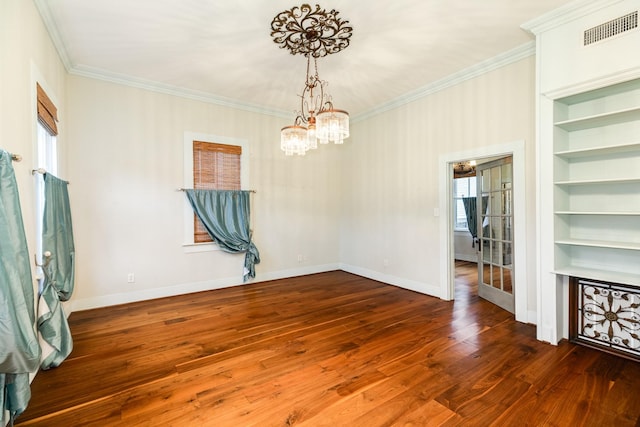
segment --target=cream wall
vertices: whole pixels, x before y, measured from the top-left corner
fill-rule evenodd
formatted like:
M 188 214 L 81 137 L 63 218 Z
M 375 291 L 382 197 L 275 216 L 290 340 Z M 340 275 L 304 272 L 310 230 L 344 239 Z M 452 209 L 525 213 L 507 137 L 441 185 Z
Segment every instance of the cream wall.
M 443 154 L 459 152 L 524 140 L 526 153 L 526 194 L 526 209 L 528 218 L 535 218 L 535 112 L 535 59 L 531 56 L 399 107 L 352 125 L 352 139 L 343 152 L 343 181 L 340 261 L 343 269 L 429 294 L 441 296 L 440 261 L 439 218 L 436 213 L 445 209 L 439 205 L 439 159 Z M 517 242 L 518 246 L 527 245 L 527 308 L 535 312 L 535 222 L 515 226 L 526 227 L 526 241 Z
M 249 147 L 250 182 L 243 185 L 258 192 L 252 196 L 252 229 L 263 261 L 256 267 L 258 281 L 335 269 L 338 265 L 338 234 L 339 212 L 335 192 L 339 182 L 335 166 L 337 147 L 323 147 L 305 157 L 285 158 L 279 147 L 279 129 L 288 123 L 286 119 L 232 109 L 198 101 L 83 77 L 69 76 L 68 85 L 70 164 L 69 173 L 77 257 L 77 284 L 74 307 L 78 309 L 238 284 L 242 283 L 243 255 L 233 255 L 218 251 L 185 253 L 183 229 L 184 194 L 175 190 L 183 186 L 183 143 L 185 131 L 245 140 Z M 127 283 L 127 273 L 135 273 L 135 283 Z
M 250 188 L 257 191 L 252 200 L 252 218 L 255 241 L 263 257 L 255 280 L 266 280 L 339 268 L 440 297 L 439 220 L 434 211 L 440 209 L 438 197 L 438 159 L 440 155 L 524 139 L 526 146 L 526 216 L 535 219 L 534 186 L 534 57 L 529 57 L 367 119 L 352 123 L 352 135 L 343 146 L 326 145 L 304 157 L 285 158 L 278 147 L 278 130 L 291 120 L 212 104 L 66 73 L 31 1 L 6 0 L 1 3 L 2 33 L 0 147 L 24 155 L 24 163 L 16 165 L 30 249 L 34 249 L 33 179 L 30 174 L 34 161 L 33 76 L 38 76 L 60 109 L 61 178 L 69 180 L 77 255 L 77 285 L 71 306 L 76 310 L 241 283 L 242 257 L 219 252 L 186 253 L 182 245 L 184 195 L 175 189 L 183 186 L 183 141 L 185 131 L 246 140 L 250 150 Z M 528 261 L 528 308 L 535 311 L 535 223 L 531 220 L 526 226 Z M 127 274 L 135 273 L 135 283 L 127 283 Z

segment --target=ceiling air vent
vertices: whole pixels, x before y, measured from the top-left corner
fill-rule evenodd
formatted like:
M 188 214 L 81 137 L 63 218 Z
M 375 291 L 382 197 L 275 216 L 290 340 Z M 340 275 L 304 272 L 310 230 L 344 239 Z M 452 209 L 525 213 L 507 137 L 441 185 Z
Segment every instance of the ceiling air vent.
M 617 18 L 584 31 L 584 46 L 586 46 L 614 36 L 638 27 L 638 11 L 635 11 L 624 16 Z

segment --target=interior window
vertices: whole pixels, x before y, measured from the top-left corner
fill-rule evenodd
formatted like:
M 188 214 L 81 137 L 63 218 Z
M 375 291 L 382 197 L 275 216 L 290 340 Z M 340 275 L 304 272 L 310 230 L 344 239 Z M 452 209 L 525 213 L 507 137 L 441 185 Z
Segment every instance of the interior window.
M 58 132 L 57 123 L 57 109 L 39 84 L 37 84 L 37 165 L 37 169 L 58 176 L 57 136 Z M 41 173 L 35 173 L 36 215 L 36 257 L 38 266 L 42 264 L 42 254 L 43 250 L 42 233 L 42 223 L 44 208 L 44 181 Z M 41 290 L 43 278 L 42 271 L 39 266 L 36 272 L 40 289 Z
M 229 190 L 241 190 L 241 163 L 242 147 L 234 145 L 222 144 L 199 141 L 193 141 L 193 189 L 200 189 Z M 194 243 L 199 243 L 212 242 L 211 238 L 202 224 L 194 213 Z
M 453 191 L 454 193 L 453 198 L 454 204 L 453 208 L 454 222 L 454 230 L 468 230 L 468 227 L 466 213 L 462 199 L 466 197 L 476 197 L 476 176 L 471 177 L 457 178 L 453 180 Z

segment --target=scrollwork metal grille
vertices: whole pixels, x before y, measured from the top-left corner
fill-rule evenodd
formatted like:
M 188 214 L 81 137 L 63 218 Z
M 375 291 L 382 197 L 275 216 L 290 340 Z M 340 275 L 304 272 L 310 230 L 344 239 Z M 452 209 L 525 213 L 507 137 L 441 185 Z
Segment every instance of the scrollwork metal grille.
M 640 359 L 640 289 L 624 285 L 580 279 L 574 279 L 573 283 L 576 288 L 577 308 L 574 340 L 618 353 L 622 353 L 635 359 Z

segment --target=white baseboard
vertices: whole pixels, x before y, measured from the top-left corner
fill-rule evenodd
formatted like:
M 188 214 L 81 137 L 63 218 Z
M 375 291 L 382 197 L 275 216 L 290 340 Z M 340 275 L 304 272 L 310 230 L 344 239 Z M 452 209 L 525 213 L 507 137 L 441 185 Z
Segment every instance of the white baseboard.
M 306 275 L 320 273 L 337 270 L 340 270 L 340 264 L 336 263 L 331 263 L 329 264 L 309 266 L 299 268 L 284 270 L 261 274 L 260 275 L 256 274 L 256 279 L 252 280 L 252 283 L 262 282 Z
M 68 302 L 69 307 L 64 309 L 69 312 L 92 309 L 141 301 L 167 297 L 204 291 L 224 288 L 285 278 L 325 272 L 339 269 L 339 264 L 324 264 L 326 265 L 309 266 L 300 268 L 277 271 L 263 274 L 258 273 L 256 279 L 243 283 L 242 277 L 231 277 L 197 282 L 183 283 L 165 287 L 86 298 L 78 299 L 73 299 Z
M 443 290 L 438 286 L 428 284 L 379 272 L 346 264 L 340 264 L 340 268 L 344 271 L 358 275 L 392 285 L 417 292 L 431 296 L 442 298 Z

